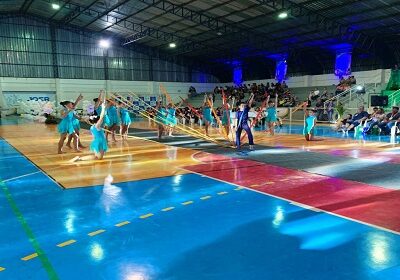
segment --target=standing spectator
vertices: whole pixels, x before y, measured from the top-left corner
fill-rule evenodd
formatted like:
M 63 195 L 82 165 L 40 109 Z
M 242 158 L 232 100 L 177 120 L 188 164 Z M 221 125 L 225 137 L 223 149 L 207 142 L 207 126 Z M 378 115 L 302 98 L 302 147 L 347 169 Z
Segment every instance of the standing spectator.
M 315 103 L 315 108 L 317 111 L 317 120 L 320 121 L 322 120 L 322 116 L 324 111 L 324 104 L 321 98 L 318 98 L 316 104 Z

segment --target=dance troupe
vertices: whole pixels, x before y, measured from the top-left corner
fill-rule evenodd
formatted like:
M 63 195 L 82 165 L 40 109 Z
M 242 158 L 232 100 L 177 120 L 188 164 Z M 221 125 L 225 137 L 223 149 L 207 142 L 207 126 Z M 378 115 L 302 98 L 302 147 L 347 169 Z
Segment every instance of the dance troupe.
M 106 99 L 103 91 L 101 91 L 99 97 L 94 99 L 94 112 L 89 116 L 88 121 L 91 125 L 90 129 L 93 139 L 90 146 L 90 150 L 94 154 L 87 156 L 77 156 L 71 160 L 73 162 L 87 160 L 102 160 L 108 149 L 109 134 L 116 143 L 116 133 L 119 126 L 122 140 L 127 140 L 128 136 L 128 130 L 132 122 L 129 112 L 127 104 L 121 100 L 123 98 L 114 98 Z M 255 119 L 250 123 L 249 118 L 249 113 L 252 107 L 254 99 L 253 93 L 247 101 L 241 101 L 237 103 L 236 118 L 235 147 L 240 151 L 241 149 L 242 133 L 243 129 L 246 132 L 248 139 L 250 151 L 254 150 L 254 139 L 251 129 L 259 120 L 265 109 L 266 114 L 267 132 L 274 136 L 275 125 L 278 123 L 277 110 L 277 96 L 274 101 L 268 96 L 263 106 L 259 111 Z M 58 125 L 58 131 L 60 134 L 60 139 L 58 143 L 58 153 L 62 154 L 65 140 L 67 140 L 66 146 L 72 149 L 76 152 L 81 152 L 80 149 L 85 148 L 81 143 L 79 134 L 80 128 L 80 119 L 74 111 L 84 96 L 79 95 L 75 102 L 68 101 L 64 101 L 59 104 L 64 108 L 61 112 L 61 121 Z M 155 108 L 156 114 L 154 119 L 158 126 L 158 138 L 161 139 L 164 134 L 172 136 L 173 130 L 177 123 L 176 113 L 181 113 L 171 102 L 165 107 L 159 99 Z M 314 140 L 314 129 L 316 122 L 316 111 L 312 109 L 307 109 L 305 102 L 302 106 L 305 114 L 304 131 L 305 138 L 308 142 Z M 212 97 L 205 95 L 201 117 L 205 127 L 205 135 L 209 138 L 209 131 L 213 121 L 213 104 Z M 231 131 L 231 109 L 229 104 L 223 99 L 223 108 L 221 121 L 218 119 L 226 137 Z M 191 110 L 196 110 L 192 106 Z

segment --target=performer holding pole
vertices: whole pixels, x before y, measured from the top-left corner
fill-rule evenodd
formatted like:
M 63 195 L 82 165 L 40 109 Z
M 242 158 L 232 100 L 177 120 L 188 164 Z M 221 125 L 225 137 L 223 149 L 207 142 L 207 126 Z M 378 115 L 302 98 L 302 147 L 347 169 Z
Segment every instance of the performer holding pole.
M 248 123 L 248 118 L 249 120 L 248 114 L 251 108 L 254 98 L 254 94 L 251 94 L 251 95 L 247 103 L 246 102 L 242 102 L 237 113 L 237 120 L 236 141 L 236 146 L 239 151 L 241 146 L 240 142 L 242 130 L 245 130 L 247 134 L 249 142 L 249 146 L 250 150 L 253 150 L 254 148 L 253 136 L 250 127 Z

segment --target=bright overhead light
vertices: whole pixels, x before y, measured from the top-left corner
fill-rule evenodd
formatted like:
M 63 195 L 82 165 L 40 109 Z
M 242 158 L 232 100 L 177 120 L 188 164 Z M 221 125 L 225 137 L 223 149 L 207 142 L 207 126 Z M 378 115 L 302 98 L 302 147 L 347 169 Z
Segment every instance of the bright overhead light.
M 221 32 L 217 32 L 217 35 L 220 36 L 224 33 Z
M 281 12 L 278 16 L 278 18 L 283 19 L 288 17 L 288 13 L 286 12 Z
M 99 41 L 99 46 L 102 48 L 109 48 L 111 44 L 109 40 L 108 40 L 103 39 Z
M 52 8 L 56 10 L 60 9 L 60 5 L 55 3 L 53 3 L 52 6 Z
M 176 47 L 176 43 L 170 43 L 169 46 L 171 48 L 175 48 Z

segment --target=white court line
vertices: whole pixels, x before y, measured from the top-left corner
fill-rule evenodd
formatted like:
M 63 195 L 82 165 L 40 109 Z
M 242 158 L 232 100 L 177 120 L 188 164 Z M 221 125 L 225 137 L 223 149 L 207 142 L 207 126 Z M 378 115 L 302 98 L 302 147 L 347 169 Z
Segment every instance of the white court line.
M 400 236 L 400 232 L 389 229 L 379 226 L 358 220 L 348 217 L 344 216 L 318 208 L 313 207 L 312 209 L 308 208 L 313 206 L 308 206 L 309 205 L 300 204 L 295 201 L 281 197 L 267 193 L 266 193 L 253 189 L 233 183 L 229 182 L 216 178 L 200 173 L 183 168 L 179 167 L 176 168 L 178 169 L 182 169 L 198 175 L 212 179 L 218 181 L 245 189 L 258 193 L 278 199 L 286 201 L 293 205 L 309 210 L 316 212 L 321 212 L 338 217 L 354 222 L 368 226 L 373 228 L 392 233 Z M 303 207 L 307 206 L 307 208 Z
M 23 175 L 22 175 L 15 177 L 4 180 L 3 181 L 3 182 L 7 182 L 11 181 L 25 177 L 33 175 L 39 173 L 44 173 L 41 171 L 37 171 L 35 172 L 30 173 Z

